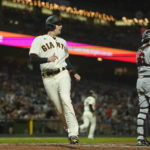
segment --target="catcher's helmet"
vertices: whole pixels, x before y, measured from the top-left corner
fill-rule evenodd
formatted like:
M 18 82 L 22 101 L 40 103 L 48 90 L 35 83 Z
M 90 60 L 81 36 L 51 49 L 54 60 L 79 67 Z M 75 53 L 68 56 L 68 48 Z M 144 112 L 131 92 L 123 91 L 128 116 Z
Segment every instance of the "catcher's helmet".
M 58 16 L 54 15 L 53 15 L 51 16 L 50 16 L 47 18 L 45 23 L 46 29 L 51 31 L 55 30 L 56 26 L 57 25 L 61 25 L 61 21 Z
M 141 42 L 144 43 L 148 42 L 150 39 L 150 29 L 148 29 L 143 32 Z

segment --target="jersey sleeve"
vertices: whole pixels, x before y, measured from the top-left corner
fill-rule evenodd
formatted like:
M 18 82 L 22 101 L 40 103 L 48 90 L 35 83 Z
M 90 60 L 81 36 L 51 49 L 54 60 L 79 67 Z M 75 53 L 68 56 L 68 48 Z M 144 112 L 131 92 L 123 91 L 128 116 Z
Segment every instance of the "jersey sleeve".
M 40 41 L 39 37 L 38 37 L 34 39 L 32 43 L 30 48 L 29 55 L 32 54 L 34 54 L 39 55 L 40 51 L 40 44 L 41 46 Z

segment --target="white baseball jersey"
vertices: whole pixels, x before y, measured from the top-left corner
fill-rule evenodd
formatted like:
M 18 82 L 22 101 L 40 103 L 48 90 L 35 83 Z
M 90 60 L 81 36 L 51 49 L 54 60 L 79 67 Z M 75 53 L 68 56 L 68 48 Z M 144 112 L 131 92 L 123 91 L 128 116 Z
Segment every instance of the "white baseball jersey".
M 89 105 L 92 105 L 93 110 L 95 110 L 95 98 L 91 96 L 87 97 L 84 101 L 84 111 L 90 111 Z
M 52 56 L 55 52 L 55 55 L 59 58 L 55 60 L 55 62 L 46 63 L 40 64 L 41 71 L 47 69 L 52 69 L 61 68 L 67 66 L 65 59 L 69 56 L 66 42 L 65 40 L 59 37 L 56 37 L 55 39 L 48 35 L 43 35 L 36 37 L 32 43 L 29 54 L 35 54 L 39 56 L 40 57 L 44 57 L 48 58 Z
M 137 52 L 136 58 L 138 67 L 138 74 L 141 75 L 150 75 L 150 45 L 146 44 L 143 44 L 142 47 L 141 46 Z

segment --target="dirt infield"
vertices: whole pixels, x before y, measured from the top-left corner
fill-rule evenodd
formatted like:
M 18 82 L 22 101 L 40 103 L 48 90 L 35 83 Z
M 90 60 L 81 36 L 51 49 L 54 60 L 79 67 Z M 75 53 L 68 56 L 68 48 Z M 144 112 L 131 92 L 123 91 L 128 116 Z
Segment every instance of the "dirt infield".
M 139 150 L 150 149 L 150 147 L 146 146 L 138 147 L 140 146 L 135 146 L 135 143 L 122 143 L 116 144 L 118 143 L 108 143 L 92 144 L 79 144 L 75 145 L 65 144 L 60 144 L 56 143 L 50 144 L 41 144 L 34 143 L 30 144 L 0 144 L 0 150 L 72 150 L 70 149 L 79 150 Z

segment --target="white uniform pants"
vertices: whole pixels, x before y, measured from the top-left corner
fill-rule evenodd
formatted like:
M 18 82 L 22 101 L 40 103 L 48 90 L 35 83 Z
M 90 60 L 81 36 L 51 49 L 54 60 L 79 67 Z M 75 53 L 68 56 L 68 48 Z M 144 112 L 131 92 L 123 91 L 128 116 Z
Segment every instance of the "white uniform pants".
M 65 70 L 53 76 L 51 76 L 47 78 L 43 78 L 44 87 L 45 87 L 47 94 L 50 99 L 54 104 L 59 114 L 60 115 L 64 115 L 68 130 L 68 136 L 77 136 L 78 134 L 78 123 L 75 114 L 72 104 L 71 97 L 70 99 L 71 82 L 70 75 L 68 71 L 69 70 Z
M 89 135 L 88 133 L 88 138 L 94 138 L 94 134 L 96 126 L 96 116 L 92 114 L 94 113 L 92 113 L 88 111 L 89 112 L 84 112 L 83 115 L 83 123 L 84 124 L 80 125 L 80 129 L 81 131 L 87 129 L 89 126 L 90 124 Z

